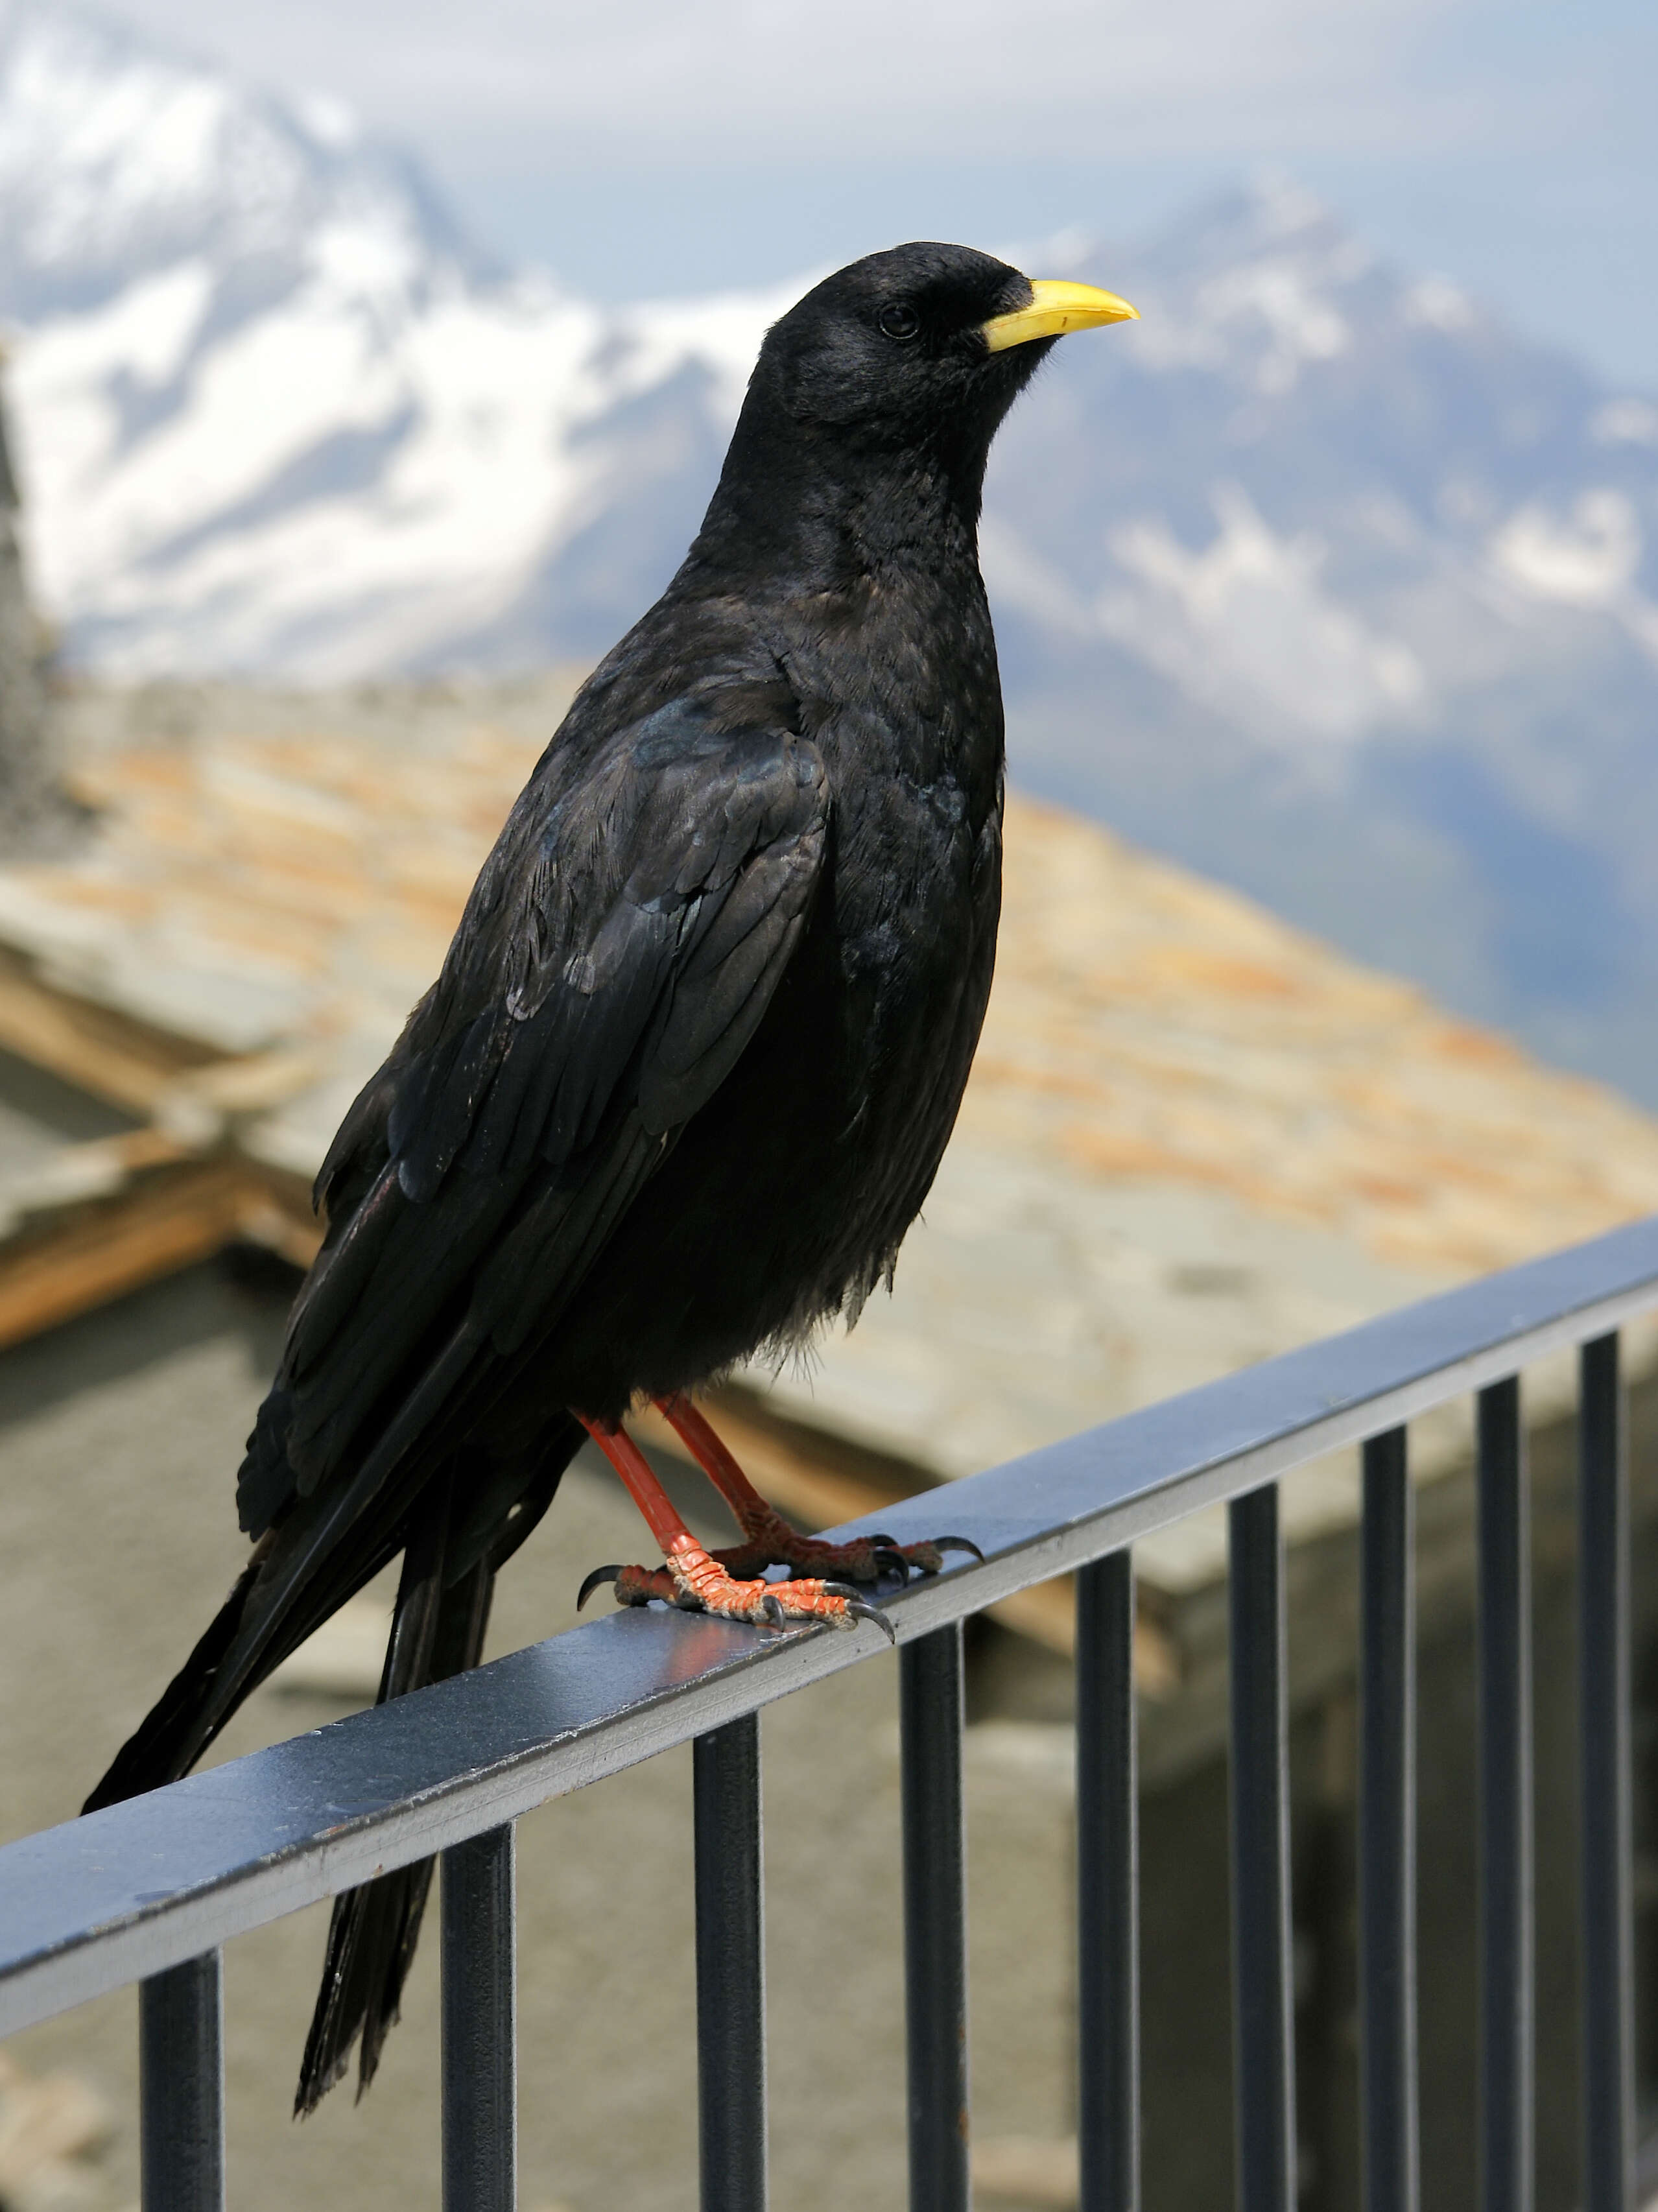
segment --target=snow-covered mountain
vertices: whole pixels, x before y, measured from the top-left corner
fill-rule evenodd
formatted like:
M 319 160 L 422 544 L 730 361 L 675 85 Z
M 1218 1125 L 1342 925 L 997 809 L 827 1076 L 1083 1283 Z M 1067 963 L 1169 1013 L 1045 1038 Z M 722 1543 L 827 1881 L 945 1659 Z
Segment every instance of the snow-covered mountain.
M 136 674 L 194 665 L 333 677 L 419 663 L 594 649 L 613 634 L 612 605 L 637 607 L 641 559 L 613 539 L 619 512 L 664 552 L 697 505 L 774 300 L 616 315 L 562 295 L 547 281 L 507 281 L 462 239 L 409 160 L 360 140 L 344 111 L 261 98 L 54 0 L 16 0 L 0 32 L 0 312 L 26 333 L 13 376 L 39 587 L 76 657 Z M 578 599 L 592 617 L 544 641 L 535 612 L 563 550 L 597 530 L 603 571 L 577 563 Z M 697 487 L 659 516 L 639 493 L 677 472 Z
M 1038 392 L 1011 417 L 993 459 L 984 551 L 998 610 L 1014 744 L 1025 779 L 1251 892 L 1365 956 L 1420 978 L 1465 1011 L 1518 1030 L 1544 1053 L 1658 1094 L 1658 404 L 1604 388 L 1568 355 L 1520 341 L 1443 280 L 1410 280 L 1379 261 L 1316 204 L 1281 187 L 1253 191 L 1199 210 L 1133 254 L 1085 258 L 1080 270 L 1126 292 L 1144 312 L 1121 343 L 1058 350 Z
M 1658 404 L 1603 388 L 1570 357 L 1517 340 L 1448 283 L 1388 269 L 1318 206 L 1280 184 L 1206 205 L 1136 251 L 1078 252 L 1045 273 L 1090 276 L 1136 299 L 1141 324 L 1060 348 L 999 444 L 987 501 L 984 549 L 1002 642 L 1016 775 L 1224 878 L 1543 1048 L 1658 1098 L 1658 872 L 1648 860 L 1658 829 Z M 12 379 L 37 586 L 76 659 L 128 673 L 244 668 L 304 678 L 592 655 L 605 647 L 667 578 L 701 512 L 761 331 L 794 291 L 609 310 L 496 269 L 459 233 L 408 158 L 360 138 L 342 110 L 264 98 L 55 0 L 16 0 L 0 19 L 0 312 L 20 335 Z

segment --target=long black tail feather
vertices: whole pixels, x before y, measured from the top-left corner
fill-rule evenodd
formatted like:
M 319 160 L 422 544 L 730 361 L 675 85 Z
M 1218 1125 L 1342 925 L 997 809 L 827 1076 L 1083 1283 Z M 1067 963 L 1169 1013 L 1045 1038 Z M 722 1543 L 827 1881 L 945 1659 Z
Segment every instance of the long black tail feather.
M 428 1858 L 341 1894 L 334 1902 L 320 1988 L 301 2064 L 295 2108 L 297 2116 L 308 2113 L 346 2071 L 353 2044 L 361 2037 L 358 2096 L 366 2090 L 376 2070 L 386 2034 L 398 2015 L 404 1984 L 413 1957 L 434 1868 Z M 481 1657 L 495 1580 L 487 1560 L 480 1560 L 456 1583 L 448 1583 L 452 1484 L 446 1481 L 435 1489 L 408 1540 L 379 1698 L 381 1703 L 477 1664 Z
M 481 1659 L 496 1575 L 547 1510 L 579 1432 L 573 1425 L 563 1455 L 555 1452 L 496 1524 L 494 1541 L 480 1556 L 477 1512 L 445 1485 L 434 1486 L 431 1505 L 409 1538 L 379 1702 L 474 1668 Z M 349 2069 L 352 2045 L 360 2037 L 358 2100 L 374 2077 L 387 2034 L 398 2016 L 403 1990 L 415 1954 L 435 1863 L 428 1857 L 340 1894 L 334 1904 L 320 1987 L 302 2060 L 295 2102 L 295 2116 L 308 2115 Z

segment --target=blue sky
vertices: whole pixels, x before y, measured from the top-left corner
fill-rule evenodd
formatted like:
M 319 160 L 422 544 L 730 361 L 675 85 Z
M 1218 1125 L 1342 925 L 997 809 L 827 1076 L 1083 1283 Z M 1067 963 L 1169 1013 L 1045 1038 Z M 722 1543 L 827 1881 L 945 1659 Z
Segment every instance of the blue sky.
M 546 262 L 575 288 L 619 297 L 768 280 L 910 235 L 950 236 L 1008 248 L 1076 227 L 1103 238 L 1134 233 L 1205 189 L 1267 165 L 1318 190 L 1384 250 L 1464 282 L 1527 328 L 1586 355 L 1619 379 L 1658 387 L 1658 137 L 1650 117 L 1658 71 L 1658 9 L 1649 0 L 114 0 L 111 11 L 287 91 L 342 96 L 371 127 L 411 142 L 477 233 L 511 258 Z

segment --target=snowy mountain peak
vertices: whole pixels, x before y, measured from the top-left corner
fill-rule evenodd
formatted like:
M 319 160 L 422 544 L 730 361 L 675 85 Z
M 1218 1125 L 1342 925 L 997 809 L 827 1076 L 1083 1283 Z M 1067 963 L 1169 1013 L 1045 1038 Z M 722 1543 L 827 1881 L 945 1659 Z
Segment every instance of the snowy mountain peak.
M 486 264 L 454 228 L 406 158 L 361 139 L 336 102 L 290 102 L 238 87 L 213 68 L 161 49 L 112 21 L 48 0 L 13 0 L 0 22 L 0 301 L 19 320 L 100 304 L 143 276 L 197 257 L 222 270 L 258 270 L 266 293 L 293 275 L 319 233 L 347 231 L 395 242 L 406 281 L 437 282 L 452 271 L 481 278 Z
M 1242 383 L 1267 395 L 1291 391 L 1308 364 L 1337 359 L 1357 345 L 1386 342 L 1401 325 L 1448 332 L 1472 330 L 1482 319 L 1466 296 L 1442 277 L 1413 282 L 1388 266 L 1321 201 L 1288 181 L 1268 176 L 1191 210 L 1145 245 L 1125 272 L 1121 255 L 1113 262 L 1118 281 L 1139 286 L 1143 320 L 1130 335 L 1131 346 L 1166 368 L 1187 366 L 1231 372 Z

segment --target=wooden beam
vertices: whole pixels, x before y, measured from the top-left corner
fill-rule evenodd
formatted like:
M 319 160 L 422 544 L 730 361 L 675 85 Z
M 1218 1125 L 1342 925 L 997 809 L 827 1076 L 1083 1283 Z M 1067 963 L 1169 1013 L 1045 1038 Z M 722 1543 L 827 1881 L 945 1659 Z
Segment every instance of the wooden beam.
M 214 1054 L 43 982 L 19 955 L 0 950 L 0 1048 L 109 1103 L 147 1116 L 179 1079 L 214 1060 Z
M 249 1194 L 246 1172 L 230 1161 L 215 1160 L 158 1170 L 112 1199 L 76 1209 L 71 1218 L 0 1246 L 0 1346 L 18 1342 L 167 1274 L 211 1256 L 238 1234 Z

